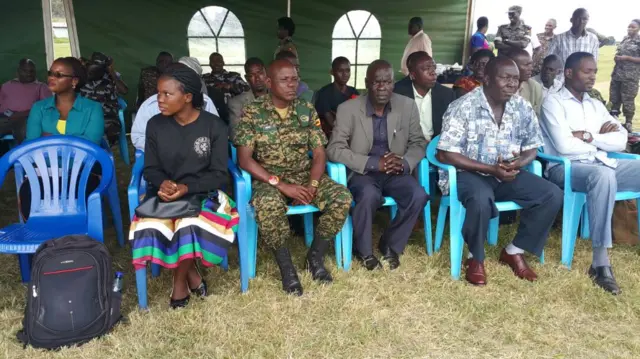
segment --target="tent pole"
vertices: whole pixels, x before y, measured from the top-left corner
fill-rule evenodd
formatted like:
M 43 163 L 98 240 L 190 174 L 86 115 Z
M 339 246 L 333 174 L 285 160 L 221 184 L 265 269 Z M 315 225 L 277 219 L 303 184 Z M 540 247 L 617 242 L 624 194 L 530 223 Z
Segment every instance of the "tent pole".
M 54 59 L 53 33 L 52 22 L 52 17 L 50 0 L 42 0 L 43 21 L 44 27 L 45 52 L 46 56 L 47 68 L 53 63 Z
M 287 17 L 291 17 L 291 0 L 287 0 Z
M 468 0 L 467 17 L 466 25 L 465 30 L 463 48 L 463 54 L 461 64 L 465 65 L 470 55 L 469 52 L 470 48 L 469 43 L 474 24 L 473 17 L 475 13 L 475 0 Z
M 72 0 L 63 0 L 63 4 L 65 12 L 66 21 L 67 29 L 69 36 L 71 51 L 72 56 L 78 58 L 81 56 L 78 37 L 76 23 L 75 18 L 75 14 Z

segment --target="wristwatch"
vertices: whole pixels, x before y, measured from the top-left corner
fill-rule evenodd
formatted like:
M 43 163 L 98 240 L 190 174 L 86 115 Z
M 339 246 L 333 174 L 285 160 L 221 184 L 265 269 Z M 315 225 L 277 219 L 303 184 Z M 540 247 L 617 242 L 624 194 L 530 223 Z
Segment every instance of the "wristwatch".
M 589 142 L 592 138 L 592 136 L 590 132 L 585 132 L 587 131 L 583 132 L 582 139 L 585 142 Z
M 310 184 L 312 186 L 310 187 L 317 188 L 319 187 L 319 181 L 315 180 L 311 180 Z
M 268 183 L 273 186 L 277 186 L 280 182 L 280 178 L 277 176 L 270 176 L 268 180 Z

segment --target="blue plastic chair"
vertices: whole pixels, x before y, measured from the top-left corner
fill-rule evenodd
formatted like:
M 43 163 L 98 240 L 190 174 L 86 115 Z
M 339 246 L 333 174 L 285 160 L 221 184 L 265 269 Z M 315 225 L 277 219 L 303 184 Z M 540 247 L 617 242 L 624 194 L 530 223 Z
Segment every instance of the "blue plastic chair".
M 342 262 L 344 271 L 349 271 L 351 267 L 353 247 L 353 228 L 351 215 L 349 215 L 346 222 L 342 238 Z M 433 251 L 432 236 L 431 213 L 431 200 L 429 200 L 425 206 L 423 212 L 425 239 L 425 244 L 427 253 L 430 257 Z M 430 171 L 429 164 L 426 158 L 420 161 L 417 169 L 419 182 L 429 195 L 432 193 L 430 183 Z M 393 198 L 389 197 L 384 197 L 384 201 L 381 207 L 389 207 L 391 219 L 395 218 L 397 211 L 397 204 Z M 339 183 L 347 186 L 347 174 L 346 167 L 342 164 L 337 164 L 339 180 L 340 179 Z
M 144 167 L 144 152 L 137 150 L 135 154 L 136 160 L 132 169 L 132 176 L 128 188 L 128 199 L 130 220 L 135 214 L 135 210 L 138 206 L 141 199 L 147 191 L 147 184 L 142 175 Z M 146 267 L 136 271 L 136 283 L 138 295 L 139 309 L 146 309 L 148 305 L 147 296 L 147 280 Z M 159 277 L 161 270 L 161 266 L 157 264 L 151 263 L 152 273 L 152 277 Z M 245 241 L 238 230 L 237 237 L 239 248 L 239 252 L 242 253 Z M 249 268 L 245 266 L 241 254 L 240 266 L 241 276 L 243 271 L 249 273 Z M 228 256 L 223 259 L 221 266 L 224 270 L 228 270 Z M 248 288 L 248 284 L 243 287 L 241 282 L 241 290 L 245 293 Z M 236 187 L 244 189 L 243 183 L 236 183 Z M 228 165 L 235 168 L 235 165 L 230 159 Z
M 126 101 L 122 98 L 118 96 L 119 113 L 118 111 L 121 128 L 119 139 L 119 145 L 121 156 L 126 165 L 130 165 L 129 150 L 126 134 L 126 127 L 124 119 L 124 112 L 127 107 Z
M 564 166 L 564 197 L 563 214 L 562 237 L 562 254 L 561 263 L 571 269 L 578 227 L 581 218 L 582 220 L 582 229 L 581 238 L 588 239 L 590 235 L 589 228 L 588 214 L 585 206 L 586 202 L 586 194 L 581 192 L 577 192 L 572 189 L 571 182 L 571 161 L 565 158 L 556 156 L 552 156 L 539 151 L 537 157 L 552 163 L 557 163 Z M 616 192 L 616 201 L 640 199 L 640 192 L 625 191 L 627 192 Z M 640 155 L 621 153 L 609 152 L 607 157 L 619 159 L 625 159 L 640 160 Z M 640 226 L 640 212 L 637 219 Z
M 436 235 L 435 252 L 439 251 L 443 240 L 445 223 L 448 211 L 450 210 L 450 221 L 449 225 L 450 233 L 450 249 L 451 275 L 453 279 L 458 280 L 460 277 L 462 261 L 463 247 L 464 243 L 461 231 L 464 222 L 466 211 L 462 204 L 458 199 L 457 186 L 457 170 L 453 166 L 444 164 L 437 160 L 436 155 L 439 136 L 436 136 L 429 144 L 427 150 L 427 157 L 430 163 L 441 169 L 447 171 L 449 180 L 449 195 L 441 197 L 436 228 Z M 496 246 L 498 241 L 499 216 L 490 220 L 488 238 L 489 245 Z M 495 202 L 498 212 L 509 211 L 523 209 L 513 201 Z M 540 162 L 534 161 L 525 169 L 538 176 L 542 176 L 542 168 Z M 544 252 L 540 258 L 540 262 L 544 264 Z
M 104 233 L 102 217 L 102 203 L 101 194 L 106 192 L 114 174 L 114 166 L 107 153 L 91 142 L 70 136 L 50 136 L 31 141 L 11 150 L 0 159 L 0 183 L 4 183 L 5 176 L 12 167 L 18 166 L 28 179 L 31 191 L 31 206 L 29 218 L 26 223 L 12 224 L 0 230 L 0 253 L 18 254 L 23 283 L 30 280 L 31 256 L 42 242 L 69 234 L 85 234 L 98 241 L 104 242 Z M 85 199 L 88 180 L 92 168 L 95 163 L 99 163 L 102 170 L 102 176 L 99 186 Z M 41 182 L 38 178 L 39 173 L 43 177 Z
M 238 211 L 240 215 L 239 237 L 246 235 L 246 241 L 245 246 L 249 249 L 245 251 L 240 248 L 241 261 L 246 260 L 250 265 L 250 270 L 248 274 L 241 271 L 241 284 L 248 287 L 249 279 L 255 278 L 257 262 L 257 251 L 258 229 L 255 217 L 255 213 L 249 201 L 252 197 L 252 179 L 249 173 L 236 166 L 234 168 L 228 167 L 236 183 L 243 178 L 244 192 L 236 185 L 236 202 Z M 305 244 L 307 247 L 311 246 L 314 236 L 313 223 L 313 213 L 320 211 L 317 207 L 310 205 L 300 205 L 296 206 L 289 206 L 286 215 L 303 215 L 305 231 Z M 336 260 L 338 268 L 342 268 L 342 239 L 347 228 L 346 222 L 345 225 L 340 233 L 335 237 L 335 246 Z M 330 178 L 339 183 L 339 168 L 337 164 L 327 162 L 327 172 Z M 236 150 L 230 143 L 231 162 L 236 162 L 237 159 Z M 241 246 L 243 241 L 239 240 Z

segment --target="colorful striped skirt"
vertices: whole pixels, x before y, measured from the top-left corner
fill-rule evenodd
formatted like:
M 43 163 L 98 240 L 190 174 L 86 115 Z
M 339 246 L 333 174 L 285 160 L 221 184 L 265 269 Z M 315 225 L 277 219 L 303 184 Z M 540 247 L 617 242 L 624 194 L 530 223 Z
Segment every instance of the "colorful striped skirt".
M 134 215 L 129 234 L 133 250 L 133 264 L 136 270 L 144 267 L 148 261 L 172 269 L 176 268 L 181 261 L 186 260 L 200 258 L 203 265 L 209 267 L 220 264 L 227 255 L 228 248 L 233 244 L 239 221 L 239 216 L 234 201 L 221 191 L 216 191 L 208 198 L 202 201 L 202 208 L 198 217 L 174 219 L 140 218 Z

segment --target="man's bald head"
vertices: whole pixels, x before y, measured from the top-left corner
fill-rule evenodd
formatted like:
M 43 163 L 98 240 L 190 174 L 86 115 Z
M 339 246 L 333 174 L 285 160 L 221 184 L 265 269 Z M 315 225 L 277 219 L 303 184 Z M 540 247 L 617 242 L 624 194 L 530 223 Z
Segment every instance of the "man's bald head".
M 518 67 L 520 74 L 520 81 L 523 82 L 528 80 L 531 78 L 533 70 L 533 60 L 530 54 L 526 50 L 522 49 L 514 49 L 509 52 L 508 57 L 512 59 Z
M 270 92 L 275 105 L 280 108 L 288 104 L 296 98 L 299 81 L 298 74 L 295 66 L 288 61 L 283 59 L 275 60 L 268 66 L 266 84 Z
M 365 81 L 368 92 L 368 95 L 370 100 L 374 106 L 384 107 L 390 100 L 394 85 L 394 76 L 392 67 L 390 63 L 384 60 L 374 60 L 368 67 Z
M 367 68 L 366 76 L 369 77 L 373 77 L 373 75 L 376 71 L 384 69 L 391 69 L 392 71 L 392 66 L 388 61 L 380 59 L 373 61 Z
M 504 56 L 498 56 L 498 57 L 491 59 L 487 64 L 485 68 L 485 72 L 486 76 L 493 77 L 497 74 L 498 69 L 511 66 L 516 67 L 518 66 L 515 63 L 511 58 Z

